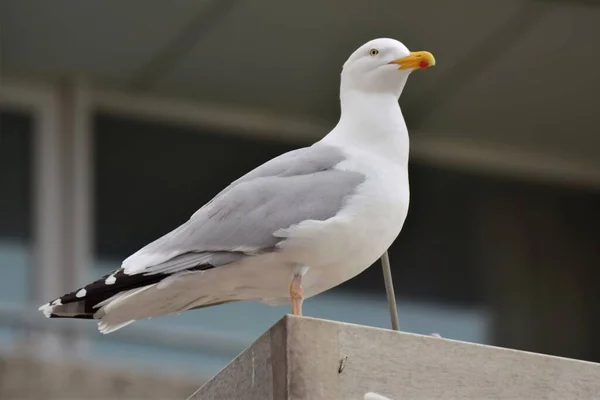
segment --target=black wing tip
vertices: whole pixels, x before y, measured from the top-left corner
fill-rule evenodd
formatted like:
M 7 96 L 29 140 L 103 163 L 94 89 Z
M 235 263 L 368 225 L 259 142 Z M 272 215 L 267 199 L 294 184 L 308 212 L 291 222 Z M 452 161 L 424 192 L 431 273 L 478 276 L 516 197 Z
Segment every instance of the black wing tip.
M 155 284 L 172 275 L 171 273 L 146 274 L 137 274 L 129 275 L 121 268 L 120 268 L 74 291 L 59 297 L 39 308 L 48 318 L 60 318 L 93 319 L 93 315 L 97 312 L 97 305 L 110 298 L 120 293 L 130 290 L 150 285 Z M 209 264 L 203 264 L 186 269 L 185 271 L 201 271 L 213 268 L 215 267 Z M 63 308 L 72 303 L 79 303 L 83 307 L 75 309 Z M 62 308 L 63 314 L 56 306 Z
M 90 319 L 94 319 L 94 316 L 90 314 L 83 314 L 69 315 L 65 315 L 51 314 L 50 313 L 49 318 L 56 318 L 75 319 L 85 319 L 89 320 Z

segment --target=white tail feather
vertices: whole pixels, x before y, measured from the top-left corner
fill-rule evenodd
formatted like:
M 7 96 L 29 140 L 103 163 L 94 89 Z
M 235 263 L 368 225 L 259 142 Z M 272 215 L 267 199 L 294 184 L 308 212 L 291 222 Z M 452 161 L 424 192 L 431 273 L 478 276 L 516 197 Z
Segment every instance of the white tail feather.
M 172 275 L 165 281 L 120 293 L 98 304 L 98 311 L 94 314 L 94 318 L 99 319 L 98 329 L 103 333 L 109 333 L 119 329 L 134 321 L 169 314 L 182 312 L 194 307 L 204 304 L 227 300 L 215 295 L 214 290 L 219 287 L 204 281 L 201 272 Z
M 391 399 L 373 392 L 369 392 L 364 395 L 364 400 L 393 400 Z
M 136 322 L 134 320 L 130 320 L 119 324 L 112 324 L 105 322 L 107 321 L 100 320 L 98 323 L 98 329 L 101 333 L 106 334 L 113 332 L 117 330 L 134 322 Z

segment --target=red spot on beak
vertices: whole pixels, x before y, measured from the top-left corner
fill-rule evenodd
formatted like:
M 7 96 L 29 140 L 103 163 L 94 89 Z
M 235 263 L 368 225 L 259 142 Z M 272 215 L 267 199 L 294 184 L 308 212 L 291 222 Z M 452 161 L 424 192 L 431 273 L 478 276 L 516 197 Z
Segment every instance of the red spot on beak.
M 430 65 L 429 64 L 427 61 L 423 60 L 419 62 L 419 67 L 422 68 L 426 68 Z

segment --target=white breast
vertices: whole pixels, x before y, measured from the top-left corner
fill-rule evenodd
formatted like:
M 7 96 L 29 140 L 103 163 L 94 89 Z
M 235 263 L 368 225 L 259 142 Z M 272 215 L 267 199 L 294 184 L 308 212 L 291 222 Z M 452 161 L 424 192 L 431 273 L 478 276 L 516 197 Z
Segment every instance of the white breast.
M 349 159 L 339 165 L 339 169 L 356 170 L 366 175 L 365 180 L 336 216 L 326 221 L 307 221 L 287 231 L 289 240 L 285 245 L 286 249 L 293 258 L 297 257 L 301 263 L 311 268 L 303 280 L 305 295 L 309 297 L 339 284 L 357 275 L 376 261 L 397 237 L 401 230 L 408 211 L 409 199 L 408 175 L 406 169 L 399 165 L 366 153 L 352 155 Z

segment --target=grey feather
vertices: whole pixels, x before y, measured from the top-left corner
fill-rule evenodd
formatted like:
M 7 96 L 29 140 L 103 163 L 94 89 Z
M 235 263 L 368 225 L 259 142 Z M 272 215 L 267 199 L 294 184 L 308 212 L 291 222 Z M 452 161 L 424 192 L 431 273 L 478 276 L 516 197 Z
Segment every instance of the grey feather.
M 184 224 L 138 251 L 122 263 L 127 273 L 172 273 L 205 263 L 216 266 L 230 263 L 248 255 L 272 250 L 282 238 L 272 236 L 274 232 L 308 220 L 325 220 L 334 216 L 343 206 L 345 201 L 365 179 L 360 173 L 334 169 L 336 165 L 345 159 L 344 154 L 335 147 L 318 144 L 284 154 L 262 165 L 231 184 L 197 212 Z
M 344 153 L 338 148 L 318 143 L 313 146 L 294 150 L 281 155 L 263 164 L 232 183 L 230 187 L 234 186 L 242 182 L 251 180 L 262 177 L 283 177 L 314 174 L 316 172 L 329 170 L 345 159 Z

